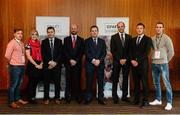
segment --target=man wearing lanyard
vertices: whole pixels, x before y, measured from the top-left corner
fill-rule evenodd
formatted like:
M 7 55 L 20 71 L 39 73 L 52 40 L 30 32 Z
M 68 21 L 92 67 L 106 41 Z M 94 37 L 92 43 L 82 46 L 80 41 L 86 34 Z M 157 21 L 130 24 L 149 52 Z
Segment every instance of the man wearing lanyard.
M 167 100 L 167 104 L 165 108 L 165 110 L 171 110 L 172 108 L 172 101 L 173 99 L 172 94 L 172 90 L 169 78 L 169 69 L 168 64 L 174 55 L 174 50 L 172 41 L 170 38 L 170 37 L 163 33 L 164 28 L 164 24 L 162 22 L 158 22 L 156 25 L 155 32 L 156 30 L 156 35 L 152 37 L 153 45 L 152 65 L 152 75 L 156 92 L 155 100 L 154 101 L 149 103 L 151 105 L 160 105 L 162 104 L 161 97 L 161 93 L 160 78 L 161 72 L 162 74 L 162 78 L 166 88 L 167 93 L 166 96 Z
M 14 32 L 14 39 L 11 40 L 8 44 L 6 49 L 5 58 L 6 58 L 8 62 L 8 66 L 10 81 L 8 92 L 8 101 L 9 107 L 13 108 L 15 109 L 21 107 L 17 104 L 27 104 L 27 102 L 22 100 L 20 97 L 20 88 L 22 81 L 24 73 L 25 67 L 25 54 L 24 43 L 22 42 L 21 41 L 23 37 L 23 33 L 22 29 L 15 29 Z

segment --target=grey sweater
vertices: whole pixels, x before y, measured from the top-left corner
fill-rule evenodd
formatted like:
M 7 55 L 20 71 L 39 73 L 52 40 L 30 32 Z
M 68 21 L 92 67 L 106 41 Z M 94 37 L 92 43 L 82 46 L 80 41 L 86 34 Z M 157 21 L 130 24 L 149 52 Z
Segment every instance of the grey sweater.
M 152 59 L 152 63 L 157 64 L 163 64 L 167 63 L 171 60 L 174 55 L 174 49 L 172 41 L 169 36 L 165 35 L 167 34 L 161 34 L 163 35 L 159 38 L 156 37 L 156 35 L 152 37 L 153 46 Z M 155 59 L 155 50 L 159 50 L 160 52 L 160 57 L 159 59 Z

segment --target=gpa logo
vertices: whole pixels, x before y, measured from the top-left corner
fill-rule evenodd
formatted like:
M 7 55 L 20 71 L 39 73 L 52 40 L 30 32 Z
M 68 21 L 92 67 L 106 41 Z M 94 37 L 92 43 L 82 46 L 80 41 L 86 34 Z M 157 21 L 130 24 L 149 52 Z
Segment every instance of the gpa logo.
M 117 27 L 116 23 L 105 23 L 104 26 L 105 31 L 104 29 L 105 33 L 113 33 L 117 32 Z
M 57 33 L 61 33 L 61 25 L 56 24 L 52 25 L 54 24 L 49 24 L 51 25 L 46 25 L 46 29 L 47 28 L 51 26 L 55 28 L 55 32 Z

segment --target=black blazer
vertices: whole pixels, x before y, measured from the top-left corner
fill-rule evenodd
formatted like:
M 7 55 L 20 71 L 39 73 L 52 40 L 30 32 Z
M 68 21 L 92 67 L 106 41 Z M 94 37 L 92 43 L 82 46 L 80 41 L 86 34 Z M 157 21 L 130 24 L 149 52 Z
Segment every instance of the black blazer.
M 100 64 L 104 64 L 104 59 L 106 55 L 106 45 L 104 40 L 100 38 L 97 38 L 97 46 L 96 48 L 94 47 L 93 38 L 91 37 L 85 40 L 85 51 L 86 59 L 88 63 L 91 63 L 93 59 L 98 59 L 100 60 Z
M 41 48 L 42 50 L 41 49 L 42 54 L 43 64 L 44 67 L 48 67 L 48 62 L 52 60 L 51 57 L 52 59 L 51 54 L 51 50 L 49 40 L 47 37 L 46 39 L 42 40 Z M 56 66 L 61 65 L 63 52 L 62 40 L 59 39 L 55 37 L 54 40 L 54 45 L 53 58 L 53 62 L 54 60 L 57 64 L 58 65 Z
M 69 60 L 72 59 L 76 60 L 77 63 L 80 63 L 84 52 L 84 39 L 78 36 L 77 37 L 75 45 L 75 48 L 73 48 L 72 44 L 72 40 L 71 36 L 67 36 L 69 37 L 64 38 L 64 52 L 67 65 L 68 63 L 69 65 Z
M 148 60 L 148 56 L 150 52 L 150 50 L 152 46 L 152 42 L 151 38 L 145 35 L 144 35 L 139 44 L 138 45 L 136 44 L 137 36 L 132 39 L 132 43 L 131 54 L 131 60 L 135 60 L 139 63 L 141 64 L 141 63 L 149 61 Z
M 132 37 L 130 35 L 126 34 L 125 35 L 125 39 L 124 48 L 123 46 L 120 38 L 119 33 L 117 33 L 111 36 L 110 46 L 111 52 L 113 56 L 113 61 L 114 59 L 113 63 L 116 65 L 119 65 L 119 60 L 122 59 L 127 59 L 127 63 L 131 62 L 130 61 L 130 50 Z

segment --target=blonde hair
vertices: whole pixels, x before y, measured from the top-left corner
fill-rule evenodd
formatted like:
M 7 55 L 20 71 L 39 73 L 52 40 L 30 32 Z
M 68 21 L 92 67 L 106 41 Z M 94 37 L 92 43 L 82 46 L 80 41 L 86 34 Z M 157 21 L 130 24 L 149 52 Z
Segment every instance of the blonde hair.
M 38 33 L 37 34 L 38 37 L 39 35 L 38 31 L 34 29 L 34 31 L 33 29 L 30 33 L 31 37 L 34 33 Z

